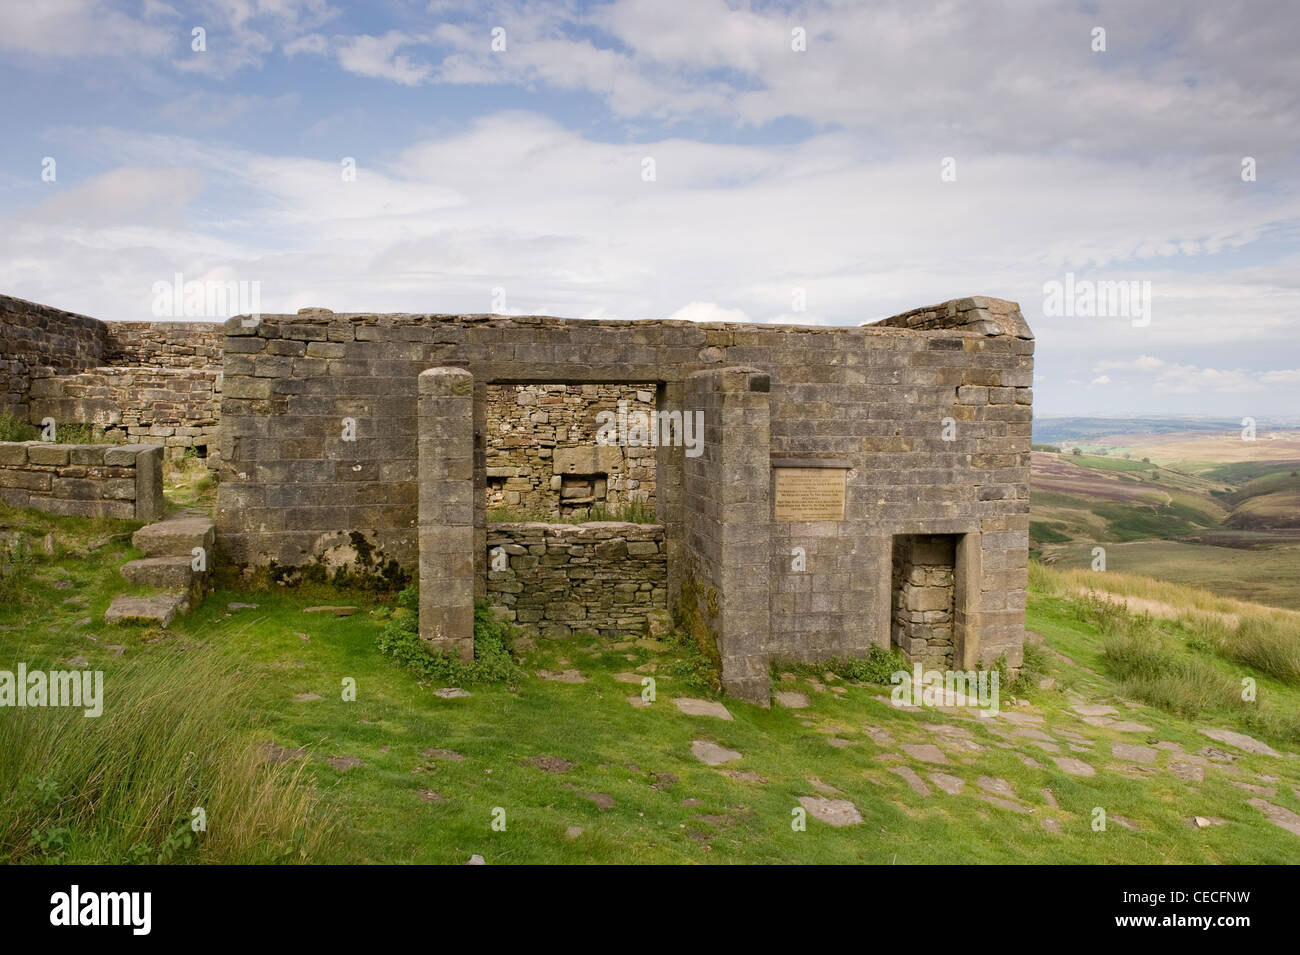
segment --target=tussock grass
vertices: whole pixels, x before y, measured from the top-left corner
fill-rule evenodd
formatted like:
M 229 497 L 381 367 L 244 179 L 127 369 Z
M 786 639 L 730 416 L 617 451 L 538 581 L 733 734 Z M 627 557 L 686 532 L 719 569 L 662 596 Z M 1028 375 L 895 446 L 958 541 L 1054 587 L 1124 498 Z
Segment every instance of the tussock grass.
M 1029 570 L 1029 588 L 1044 595 L 1065 597 L 1082 592 L 1089 594 L 1088 601 L 1110 602 L 1090 595 L 1097 593 L 1163 604 L 1170 608 L 1171 616 L 1216 654 L 1228 660 L 1248 665 L 1292 685 L 1300 686 L 1300 613 L 1217 596 L 1206 591 L 1167 583 L 1135 575 L 1109 572 L 1103 574 L 1082 570 L 1059 570 L 1032 563 Z
M 1179 611 L 1189 612 L 1196 611 L 1266 619 L 1293 621 L 1300 625 L 1300 612 L 1219 596 L 1206 590 L 1171 583 L 1139 575 L 1108 570 L 1104 574 L 1085 569 L 1063 569 L 1030 564 L 1030 586 L 1039 592 L 1048 595 L 1058 595 L 1074 592 L 1096 590 L 1123 597 L 1133 597 L 1167 604 Z
M 1290 684 L 1300 686 L 1300 623 L 1284 620 L 1272 621 L 1254 617 L 1243 617 L 1235 628 L 1219 618 L 1200 618 L 1188 625 L 1195 632 L 1200 643 L 1226 659 L 1245 664 Z
M 1147 636 L 1130 633 L 1117 633 L 1104 638 L 1102 656 L 1125 692 L 1166 711 L 1192 719 L 1216 708 L 1239 708 L 1243 706 L 1238 683 L 1205 661 L 1164 647 Z
M 103 714 L 87 719 L 80 708 L 8 708 L 0 722 L 0 860 L 11 862 L 144 863 L 187 862 L 238 864 L 307 861 L 330 833 L 330 823 L 316 812 L 315 794 L 301 782 L 304 762 L 266 765 L 244 708 L 255 682 L 214 651 L 202 649 L 185 652 L 160 652 L 105 673 Z M 206 812 L 207 831 L 195 832 L 191 825 L 196 807 Z

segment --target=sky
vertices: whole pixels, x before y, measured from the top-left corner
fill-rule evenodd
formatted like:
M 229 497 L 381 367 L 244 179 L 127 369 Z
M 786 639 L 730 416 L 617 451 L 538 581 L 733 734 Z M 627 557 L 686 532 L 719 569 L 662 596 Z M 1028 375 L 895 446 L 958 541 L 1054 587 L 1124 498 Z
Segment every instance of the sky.
M 158 313 L 158 282 L 257 282 L 261 311 L 495 312 L 601 318 L 856 325 L 959 296 L 985 295 L 1018 301 L 1036 336 L 1035 414 L 1176 414 L 1300 419 L 1300 6 L 1289 2 L 1035 2 L 1024 0 L 769 3 L 714 0 L 333 3 L 326 0 L 210 0 L 194 3 L 0 0 L 0 292 L 113 321 L 183 317 Z

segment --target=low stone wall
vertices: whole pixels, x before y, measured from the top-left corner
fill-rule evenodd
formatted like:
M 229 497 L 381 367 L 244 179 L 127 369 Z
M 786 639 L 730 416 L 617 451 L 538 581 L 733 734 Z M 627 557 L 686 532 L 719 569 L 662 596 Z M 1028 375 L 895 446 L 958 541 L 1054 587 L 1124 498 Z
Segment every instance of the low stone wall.
M 589 631 L 605 635 L 658 632 L 667 619 L 667 565 L 663 526 L 613 522 L 597 522 L 579 525 L 534 523 L 501 523 L 487 525 L 487 597 L 525 632 L 550 638 Z
M 628 416 L 655 412 L 655 384 L 543 384 L 491 385 L 486 389 L 486 502 L 488 507 L 509 506 L 571 519 L 593 505 L 617 506 L 635 498 L 655 506 L 655 448 L 648 446 L 596 446 L 597 416 L 602 412 L 619 413 L 621 401 Z
M 35 509 L 53 514 L 88 517 L 105 517 L 149 521 L 159 519 L 163 515 L 162 447 L 139 444 L 119 445 L 66 445 L 34 441 L 30 442 L 0 442 L 0 501 L 9 506 Z
M 214 469 L 218 464 L 219 426 L 222 375 L 218 365 L 199 368 L 99 367 L 76 375 L 33 378 L 29 393 L 30 421 L 38 423 L 48 416 L 58 424 L 87 423 L 102 429 L 110 440 L 166 446 L 169 456 L 179 459 L 189 447 L 199 449 Z

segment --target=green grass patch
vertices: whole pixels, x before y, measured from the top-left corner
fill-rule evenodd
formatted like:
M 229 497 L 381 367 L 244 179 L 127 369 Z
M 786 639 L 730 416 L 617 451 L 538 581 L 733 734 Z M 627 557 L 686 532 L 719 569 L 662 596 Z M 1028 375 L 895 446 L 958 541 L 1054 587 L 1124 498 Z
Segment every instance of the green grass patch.
M 1030 521 L 1029 530 L 1031 540 L 1041 543 L 1065 543 L 1073 540 L 1071 536 L 1058 530 L 1050 523 L 1038 521 Z

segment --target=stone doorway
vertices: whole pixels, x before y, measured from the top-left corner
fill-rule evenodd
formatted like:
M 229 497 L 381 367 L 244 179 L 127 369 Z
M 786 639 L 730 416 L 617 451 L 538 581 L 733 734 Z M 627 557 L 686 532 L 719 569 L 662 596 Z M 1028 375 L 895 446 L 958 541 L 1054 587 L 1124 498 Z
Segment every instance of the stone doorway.
M 891 643 L 901 649 L 909 661 L 923 664 L 927 669 L 950 670 L 960 667 L 963 655 L 957 652 L 961 634 L 958 629 L 959 608 L 958 563 L 961 534 L 901 534 L 893 537 L 891 576 Z

